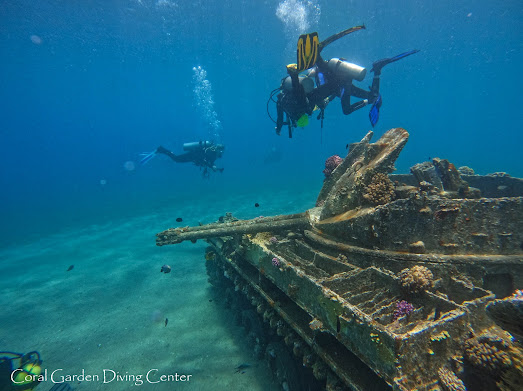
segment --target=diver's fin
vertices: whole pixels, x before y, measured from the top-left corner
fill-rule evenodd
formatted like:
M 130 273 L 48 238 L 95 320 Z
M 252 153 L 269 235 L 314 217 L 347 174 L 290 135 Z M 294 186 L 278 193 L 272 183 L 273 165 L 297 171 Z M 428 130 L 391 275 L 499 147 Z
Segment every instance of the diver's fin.
M 380 73 L 381 69 L 386 65 L 393 62 L 397 61 L 403 58 L 416 53 L 420 50 L 416 49 L 406 52 L 402 53 L 394 57 L 379 60 L 373 63 L 373 68 L 372 66 L 371 72 L 378 73 Z
M 355 26 L 342 31 L 329 37 L 320 43 L 319 44 L 318 51 L 320 54 L 322 50 L 328 45 L 336 40 L 340 39 L 344 36 L 356 31 L 363 29 L 366 29 L 365 25 L 361 25 L 359 26 Z
M 140 164 L 143 165 L 144 165 L 149 161 L 156 156 L 157 152 L 157 150 L 152 151 L 154 152 L 146 153 L 142 153 L 139 155 L 144 156 L 140 161 Z
M 317 32 L 312 32 L 314 33 L 300 35 L 297 46 L 297 71 L 299 72 L 312 67 L 315 63 L 317 58 L 318 52 L 319 40 Z
M 369 113 L 369 119 L 371 123 L 372 127 L 374 127 L 378 121 L 379 117 L 379 110 L 382 104 L 382 100 L 381 95 L 378 95 L 377 99 L 373 103 Z

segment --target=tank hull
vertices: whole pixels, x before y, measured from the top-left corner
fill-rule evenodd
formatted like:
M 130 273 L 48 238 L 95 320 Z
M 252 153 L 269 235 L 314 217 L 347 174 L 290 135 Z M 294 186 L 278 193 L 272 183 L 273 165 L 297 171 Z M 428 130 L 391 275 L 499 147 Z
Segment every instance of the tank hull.
M 210 243 L 205 256 L 211 283 L 234 295 L 238 295 L 253 308 L 247 310 L 249 328 L 258 321 L 266 325 L 269 337 L 255 337 L 257 349 L 265 350 L 269 361 L 275 361 L 275 342 L 279 337 L 282 346 L 286 345 L 300 365 L 310 369 L 322 390 L 438 390 L 491 389 L 516 390 L 523 375 L 523 351 L 520 343 L 523 285 L 523 180 L 503 174 L 484 176 L 461 174 L 449 161 L 437 159 L 414 166 L 410 175 L 390 175 L 395 160 L 408 139 L 408 132 L 398 128 L 387 132 L 378 142 L 370 144 L 371 132 L 359 143 L 353 144 L 346 158 L 329 172 L 314 208 L 301 213 L 242 221 L 228 215 L 219 222 L 203 226 L 171 229 L 157 234 L 157 245 L 163 245 L 203 239 Z M 299 376 L 292 377 L 281 367 L 275 371 L 285 389 L 300 390 Z M 265 339 L 274 341 L 261 347 Z

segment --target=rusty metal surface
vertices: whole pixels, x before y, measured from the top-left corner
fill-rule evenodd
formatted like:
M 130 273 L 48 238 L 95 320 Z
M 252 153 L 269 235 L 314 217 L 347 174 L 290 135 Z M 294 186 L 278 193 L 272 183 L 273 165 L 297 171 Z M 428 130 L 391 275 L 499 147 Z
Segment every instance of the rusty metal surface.
M 414 175 L 388 176 L 409 135 L 403 128 L 390 129 L 377 143 L 370 143 L 372 131 L 361 142 L 353 144 L 347 156 L 325 181 L 317 200 L 317 206 L 301 214 L 171 229 L 157 234 L 157 245 L 178 243 L 184 240 L 206 239 L 214 248 L 217 257 L 205 257 L 232 278 L 263 314 L 265 320 L 284 334 L 291 333 L 303 341 L 328 369 L 326 389 L 334 389 L 333 376 L 352 389 L 369 390 L 372 383 L 383 381 L 379 389 L 418 390 L 463 389 L 465 380 L 473 385 L 475 378 L 511 389 L 515 379 L 523 373 L 521 348 L 500 325 L 519 332 L 518 322 L 521 294 L 489 308 L 498 325 L 487 315 L 486 306 L 494 300 L 510 296 L 515 290 L 523 288 L 523 205 L 522 180 L 503 174 L 489 176 L 483 180 L 479 176 L 462 174 L 448 161 L 436 158 L 412 168 Z M 473 364 L 493 368 L 493 363 L 480 363 L 487 356 L 473 357 L 475 349 L 497 351 L 505 365 L 493 372 L 478 370 Z M 409 291 L 405 278 L 415 271 L 423 270 L 429 281 L 418 289 Z M 308 365 L 310 355 L 302 352 L 304 363 Z M 400 304 L 409 308 L 403 313 Z
M 314 226 L 328 235 L 337 237 L 347 243 L 363 247 L 386 250 L 411 251 L 408 246 L 422 240 L 425 253 L 450 254 L 520 254 L 523 237 L 522 223 L 523 219 L 523 197 L 466 199 L 445 199 L 421 196 L 408 199 L 401 199 L 376 207 L 369 207 L 347 212 L 319 222 Z
M 435 381 L 433 367 L 439 368 L 459 350 L 459 345 L 468 332 L 468 327 L 483 324 L 484 318 L 471 316 L 480 306 L 483 311 L 485 304 L 495 297 L 492 293 L 477 287 L 464 290 L 457 280 L 451 286 L 441 287 L 438 293 L 426 292 L 412 301 L 416 309 L 410 317 L 398 321 L 393 319 L 394 305 L 402 296 L 397 278 L 391 273 L 372 266 L 363 269 L 351 264 L 340 262 L 338 273 L 331 275 L 332 263 L 337 261 L 328 255 L 314 250 L 301 240 L 294 243 L 284 241 L 275 245 L 268 244 L 267 250 L 256 244 L 248 245 L 244 243 L 246 260 L 254 266 L 303 309 L 323 323 L 323 331 L 331 334 L 391 385 L 401 378 L 407 390 L 419 385 L 419 378 L 431 384 Z M 304 255 L 306 250 L 296 250 L 302 246 L 315 254 L 313 258 Z M 280 261 L 281 267 L 275 269 L 271 261 L 276 256 Z M 382 255 L 381 261 L 386 265 L 388 258 Z M 415 373 L 418 379 L 414 380 L 407 375 Z M 331 264 L 324 268 L 327 258 Z M 436 343 L 434 336 L 442 336 Z M 475 311 L 469 311 L 467 307 L 473 307 Z
M 278 231 L 282 229 L 300 229 L 308 225 L 307 213 L 299 213 L 301 214 L 275 216 L 273 217 L 262 217 L 249 220 L 238 220 L 230 222 L 210 224 L 193 227 L 171 228 L 157 234 L 156 244 L 160 246 L 180 243 L 186 240 L 195 241 L 199 239 L 248 234 L 262 232 L 269 230 Z

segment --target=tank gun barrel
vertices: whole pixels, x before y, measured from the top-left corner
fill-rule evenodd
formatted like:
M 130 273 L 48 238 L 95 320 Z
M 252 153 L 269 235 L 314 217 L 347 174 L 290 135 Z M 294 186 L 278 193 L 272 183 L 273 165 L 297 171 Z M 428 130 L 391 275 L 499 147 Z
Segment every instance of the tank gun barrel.
M 261 232 L 276 232 L 284 230 L 305 228 L 310 226 L 308 212 L 296 214 L 275 216 L 271 217 L 259 217 L 248 220 L 239 220 L 230 222 L 218 223 L 214 223 L 192 227 L 187 227 L 171 228 L 157 234 L 156 245 L 160 246 L 180 243 L 186 240 L 195 241 L 199 239 L 207 239 L 212 238 L 248 234 L 253 234 Z

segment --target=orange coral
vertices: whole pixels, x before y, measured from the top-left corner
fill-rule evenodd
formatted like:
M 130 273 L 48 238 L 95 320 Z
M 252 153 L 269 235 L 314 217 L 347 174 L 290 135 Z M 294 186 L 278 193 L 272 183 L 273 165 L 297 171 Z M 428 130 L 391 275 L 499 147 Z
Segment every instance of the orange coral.
M 386 204 L 392 201 L 395 194 L 394 190 L 394 186 L 392 182 L 385 173 L 376 173 L 372 178 L 371 182 L 365 189 L 363 196 L 363 198 L 373 205 L 381 205 Z
M 508 343 L 499 337 L 484 335 L 485 336 L 473 337 L 466 341 L 464 347 L 465 347 L 464 356 L 469 363 L 476 368 L 487 372 L 495 376 L 500 374 L 504 369 L 508 368 L 512 365 L 512 361 L 507 351 L 509 347 Z
M 440 383 L 443 387 L 444 390 L 449 391 L 467 391 L 466 387 L 462 381 L 458 378 L 454 372 L 445 367 L 441 367 L 438 372 Z

